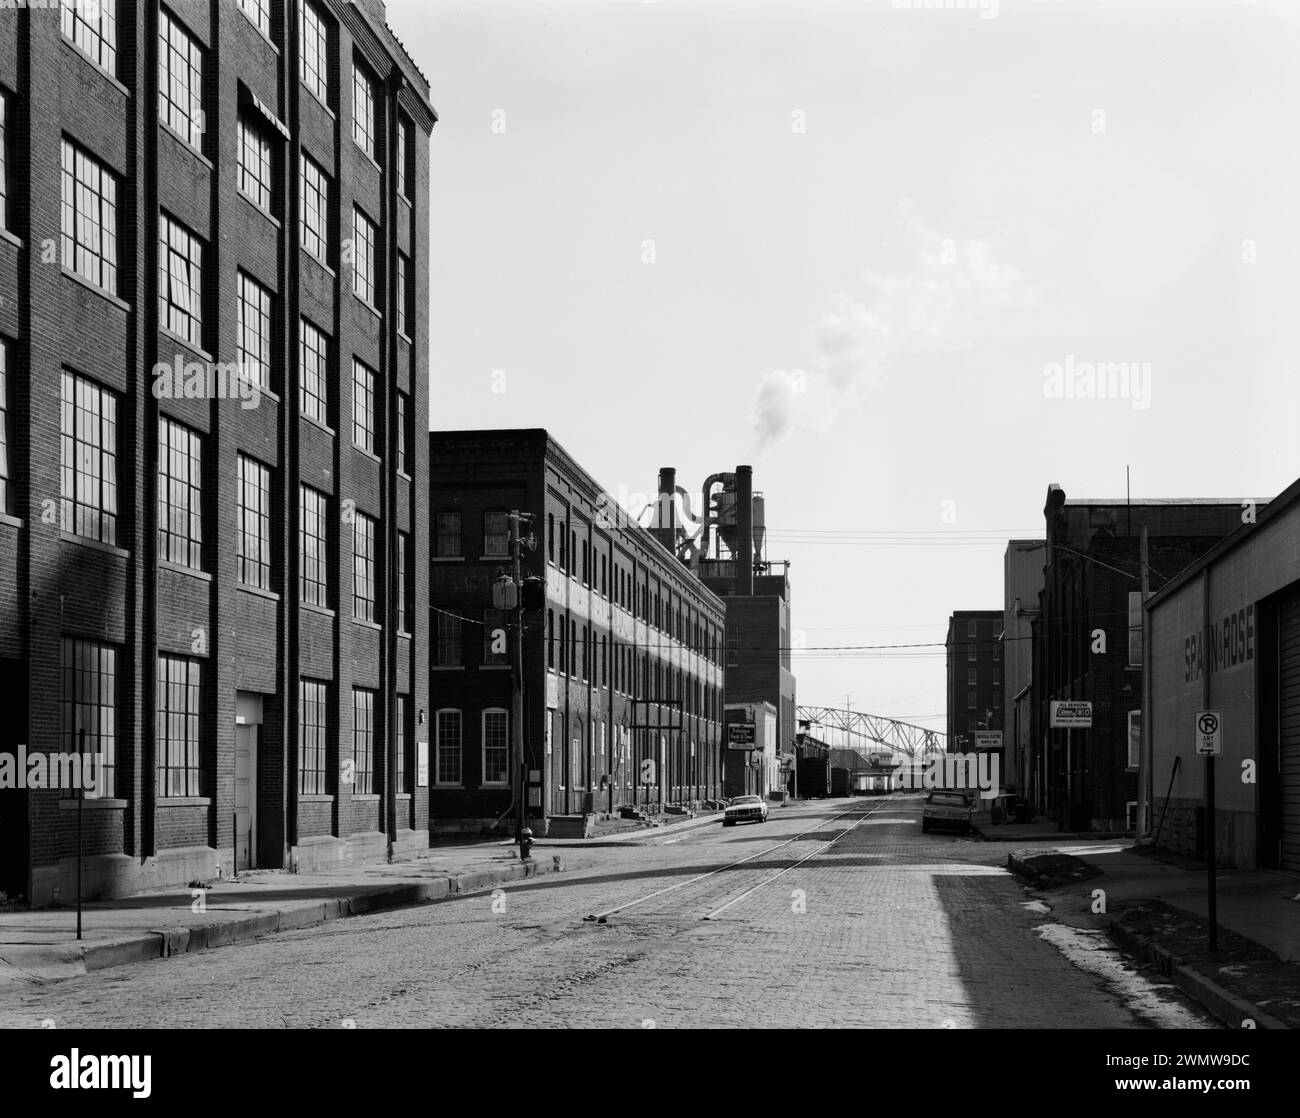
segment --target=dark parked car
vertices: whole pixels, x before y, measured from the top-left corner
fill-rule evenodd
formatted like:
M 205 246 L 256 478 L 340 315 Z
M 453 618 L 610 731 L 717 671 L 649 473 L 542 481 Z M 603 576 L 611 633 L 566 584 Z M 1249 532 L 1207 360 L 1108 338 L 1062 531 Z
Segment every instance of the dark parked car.
M 922 821 L 922 832 L 927 833 L 933 829 L 950 829 L 967 833 L 971 830 L 972 810 L 970 799 L 964 792 L 935 790 L 928 794 L 923 806 Z

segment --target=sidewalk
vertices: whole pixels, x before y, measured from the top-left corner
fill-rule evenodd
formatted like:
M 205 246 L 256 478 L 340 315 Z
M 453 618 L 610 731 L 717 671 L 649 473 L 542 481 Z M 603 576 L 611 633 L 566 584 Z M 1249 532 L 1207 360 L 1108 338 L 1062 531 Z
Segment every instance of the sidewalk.
M 1216 909 L 1221 941 L 1218 953 L 1208 952 L 1208 873 L 1203 863 L 1133 844 L 1128 838 L 1110 842 L 1097 835 L 1082 835 L 1081 839 L 1098 840 L 1092 845 L 1070 844 L 1050 853 L 1037 844 L 1008 855 L 1008 869 L 1032 881 L 1053 909 L 1054 917 L 1072 926 L 1104 931 L 1123 948 L 1169 976 L 1177 986 L 1230 1027 L 1238 1028 L 1249 1017 L 1260 1028 L 1300 1027 L 1300 874 L 1279 871 L 1218 868 Z M 1094 890 L 1104 890 L 1104 912 L 1093 914 Z M 1038 873 L 1048 868 L 1055 875 L 1045 880 Z M 1077 864 L 1073 872 L 1060 866 L 1072 862 Z
M 534 843 L 531 862 L 521 863 L 514 841 L 506 839 L 440 839 L 417 858 L 403 862 L 369 864 L 309 874 L 294 874 L 280 870 L 257 870 L 207 883 L 207 889 L 178 889 L 85 903 L 82 915 L 82 940 L 76 940 L 76 908 L 62 907 L 0 913 L 0 984 L 51 981 L 108 967 L 245 942 L 272 933 L 306 927 L 344 917 L 411 905 L 502 885 L 565 869 L 584 868 L 594 860 L 580 855 L 583 848 L 649 845 L 678 841 L 683 835 L 720 822 L 721 812 L 693 817 L 669 816 L 661 826 L 635 828 L 585 839 L 539 839 Z

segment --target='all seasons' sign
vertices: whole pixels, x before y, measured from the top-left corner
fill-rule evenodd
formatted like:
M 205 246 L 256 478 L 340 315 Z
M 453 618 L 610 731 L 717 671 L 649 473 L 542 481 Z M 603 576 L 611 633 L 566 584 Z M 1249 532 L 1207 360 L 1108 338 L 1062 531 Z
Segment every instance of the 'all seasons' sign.
M 1255 608 L 1250 604 L 1212 622 L 1207 631 L 1194 633 L 1185 638 L 1185 682 L 1198 681 L 1207 670 L 1210 674 L 1254 660 Z

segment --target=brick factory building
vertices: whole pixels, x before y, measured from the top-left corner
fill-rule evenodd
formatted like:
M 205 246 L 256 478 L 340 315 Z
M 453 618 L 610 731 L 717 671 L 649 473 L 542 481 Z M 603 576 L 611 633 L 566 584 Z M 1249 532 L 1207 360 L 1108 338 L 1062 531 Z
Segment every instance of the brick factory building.
M 624 806 L 693 805 L 721 794 L 723 604 L 651 533 L 632 520 L 546 430 L 532 429 L 431 433 L 428 498 L 434 528 L 430 558 L 432 741 L 431 805 L 435 830 L 478 829 L 508 818 L 513 800 L 511 769 L 512 650 L 491 640 L 507 620 L 493 610 L 492 582 L 512 569 L 509 512 L 531 513 L 533 546 L 521 549 L 523 577 L 544 579 L 544 604 L 526 630 L 524 654 L 524 766 L 538 777 L 527 815 L 535 832 L 543 818 L 613 812 Z
M 1070 499 L 1054 484 L 1047 491 L 1044 582 L 1034 626 L 1033 719 L 1028 765 L 1039 809 L 1050 814 L 1068 830 L 1127 830 L 1138 826 L 1138 789 L 1144 657 L 1142 635 L 1142 531 L 1146 529 L 1150 590 L 1158 591 L 1243 523 L 1244 502 L 1195 499 L 1095 500 Z M 1092 703 L 1092 727 L 1069 729 L 1051 727 L 1051 701 L 1088 701 Z M 1265 502 L 1248 502 L 1251 510 Z
M 980 731 L 999 731 L 1003 729 L 1003 644 L 999 638 L 1003 630 L 1003 613 L 1000 609 L 974 611 L 956 611 L 950 616 L 945 644 L 947 672 L 947 736 L 949 751 L 970 752 L 976 749 L 975 734 Z
M 435 121 L 427 82 L 387 27 L 380 0 L 139 4 L 106 1 L 0 12 L 0 117 L 5 151 L 0 241 L 0 647 L 7 701 L 30 692 L 30 706 L 6 718 L 0 752 L 94 752 L 104 759 L 101 794 L 84 802 L 85 894 L 120 895 L 260 867 L 339 865 L 427 845 L 427 790 L 415 788 L 416 742 L 427 735 L 427 583 L 428 519 L 413 480 L 427 471 L 428 140 Z M 75 794 L 33 788 L 0 792 L 0 889 L 39 902 L 71 902 L 77 862 Z

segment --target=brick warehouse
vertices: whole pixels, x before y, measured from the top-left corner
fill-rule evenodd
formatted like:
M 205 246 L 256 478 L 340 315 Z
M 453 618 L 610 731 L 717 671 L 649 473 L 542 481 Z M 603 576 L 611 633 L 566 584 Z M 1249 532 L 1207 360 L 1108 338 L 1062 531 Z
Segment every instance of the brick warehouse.
M 1144 653 L 1142 637 L 1142 531 L 1146 530 L 1150 591 L 1158 591 L 1242 523 L 1243 502 L 1194 499 L 1093 500 L 1068 498 L 1059 486 L 1051 485 L 1045 503 L 1046 540 L 1043 589 L 1040 594 L 1038 617 L 1034 619 L 1032 730 L 1028 760 L 1030 786 L 1038 790 L 1038 806 L 1068 829 L 1128 830 L 1138 825 L 1137 812 Z M 1067 730 L 1050 726 L 1052 699 L 1092 702 L 1092 728 Z
M 84 803 L 86 893 L 113 896 L 257 866 L 311 868 L 427 845 L 427 791 L 414 785 L 419 740 L 427 738 L 427 582 L 428 518 L 412 488 L 426 468 L 428 393 L 428 141 L 435 120 L 425 79 L 386 26 L 384 4 L 249 0 L 172 4 L 103 0 L 98 4 L 0 11 L 5 220 L 0 240 L 0 648 L 10 701 L 30 688 L 29 708 L 6 720 L 4 750 L 93 751 L 105 758 L 103 794 Z M 75 799 L 56 789 L 0 792 L 0 888 L 38 903 L 71 899 L 76 861 Z
M 1003 615 L 1000 610 L 954 611 L 950 617 L 945 641 L 947 692 L 947 732 L 950 749 L 956 753 L 975 750 L 977 731 L 1002 731 L 1004 666 L 1002 656 Z
M 534 831 L 542 818 L 616 811 L 623 806 L 687 805 L 719 796 L 724 606 L 648 531 L 630 519 L 547 431 L 535 429 L 431 433 L 429 498 L 434 530 L 430 580 L 431 690 L 434 711 L 431 808 L 437 829 L 477 829 L 499 820 L 512 806 L 509 751 L 512 689 L 509 656 L 492 646 L 490 632 L 504 621 L 492 612 L 491 583 L 510 568 L 508 512 L 530 512 L 536 547 L 522 549 L 522 575 L 544 579 L 545 602 L 526 631 L 524 656 L 525 764 L 539 776 L 541 802 L 528 806 Z

